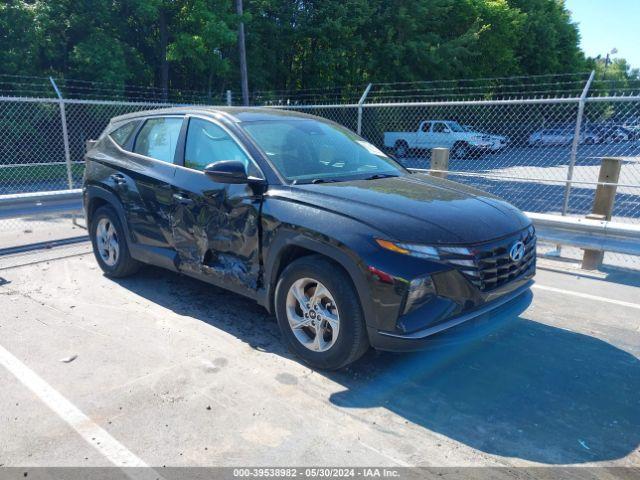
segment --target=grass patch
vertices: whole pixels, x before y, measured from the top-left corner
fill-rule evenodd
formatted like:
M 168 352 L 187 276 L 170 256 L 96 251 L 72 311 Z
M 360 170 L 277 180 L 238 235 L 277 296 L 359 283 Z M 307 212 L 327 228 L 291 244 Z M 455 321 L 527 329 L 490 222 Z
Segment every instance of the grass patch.
M 0 168 L 0 184 L 18 184 L 33 183 L 43 181 L 62 181 L 66 186 L 67 178 L 67 169 L 65 164 L 57 164 L 55 165 L 29 165 L 9 166 Z M 72 164 L 71 170 L 74 181 L 81 180 L 84 170 L 84 164 Z

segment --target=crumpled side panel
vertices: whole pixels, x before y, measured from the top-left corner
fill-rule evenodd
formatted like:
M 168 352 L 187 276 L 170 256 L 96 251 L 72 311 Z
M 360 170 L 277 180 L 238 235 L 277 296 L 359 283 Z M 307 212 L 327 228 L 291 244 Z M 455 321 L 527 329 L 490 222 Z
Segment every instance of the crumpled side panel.
M 260 273 L 259 240 L 259 225 L 260 203 L 252 194 L 250 187 L 243 185 L 230 185 L 220 190 L 202 192 L 199 196 L 195 193 L 189 196 L 193 201 L 192 205 L 177 204 L 171 221 L 175 246 L 179 254 L 179 269 L 185 271 L 211 276 L 225 283 L 229 283 L 255 290 L 258 286 Z

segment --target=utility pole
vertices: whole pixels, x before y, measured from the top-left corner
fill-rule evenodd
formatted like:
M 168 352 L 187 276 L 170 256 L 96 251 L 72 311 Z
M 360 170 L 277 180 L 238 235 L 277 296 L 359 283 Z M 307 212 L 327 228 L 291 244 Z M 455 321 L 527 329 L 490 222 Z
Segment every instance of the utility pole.
M 604 68 L 603 79 L 606 80 L 606 78 L 607 68 L 610 63 L 612 63 L 610 56 L 613 55 L 617 54 L 618 51 L 617 48 L 613 48 L 610 52 L 607 52 L 606 57 L 604 63 Z
M 161 66 L 160 70 L 161 78 L 162 100 L 167 103 L 168 100 L 168 90 L 169 68 L 169 63 L 167 58 L 168 34 L 166 12 L 162 5 L 159 9 L 159 26 L 161 57 Z
M 246 50 L 245 41 L 244 23 L 241 21 L 238 28 L 238 44 L 240 60 L 241 87 L 242 93 L 243 105 L 248 106 L 249 104 L 249 96 L 247 72 Z M 243 13 L 243 5 L 242 0 L 236 0 L 236 12 L 240 17 Z

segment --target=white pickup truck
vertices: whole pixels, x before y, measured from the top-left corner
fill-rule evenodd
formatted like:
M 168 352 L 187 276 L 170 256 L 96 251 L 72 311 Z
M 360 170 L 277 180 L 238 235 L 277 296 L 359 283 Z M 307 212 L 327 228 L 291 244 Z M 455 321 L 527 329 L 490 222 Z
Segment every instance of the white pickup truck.
M 425 150 L 440 147 L 449 148 L 453 158 L 461 158 L 490 152 L 494 144 L 492 136 L 469 131 L 455 121 L 437 120 L 425 120 L 420 123 L 416 132 L 384 132 L 384 146 L 394 150 L 397 157 L 401 158 L 406 157 L 411 150 Z

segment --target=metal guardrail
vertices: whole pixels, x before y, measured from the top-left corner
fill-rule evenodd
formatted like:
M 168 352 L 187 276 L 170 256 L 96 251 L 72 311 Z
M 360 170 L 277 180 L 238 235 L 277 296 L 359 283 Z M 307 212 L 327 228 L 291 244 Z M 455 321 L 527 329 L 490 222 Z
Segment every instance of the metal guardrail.
M 82 212 L 82 189 L 73 189 L 71 190 L 62 190 L 46 192 L 36 192 L 4 195 L 0 195 L 0 220 L 26 217 L 43 214 L 54 213 Z
M 597 220 L 538 213 L 526 212 L 527 216 L 532 219 L 540 239 L 558 244 L 572 246 L 592 250 L 611 252 L 633 255 L 640 255 L 640 224 L 627 224 L 602 220 Z
M 611 252 L 634 255 L 640 255 L 640 225 L 572 217 L 531 212 L 525 212 L 528 217 L 532 219 L 540 239 L 545 241 L 592 250 Z M 50 192 L 42 192 L 8 195 L 0 196 L 0 219 L 14 218 L 37 215 L 44 213 L 65 213 L 82 211 L 82 189 L 75 189 Z

